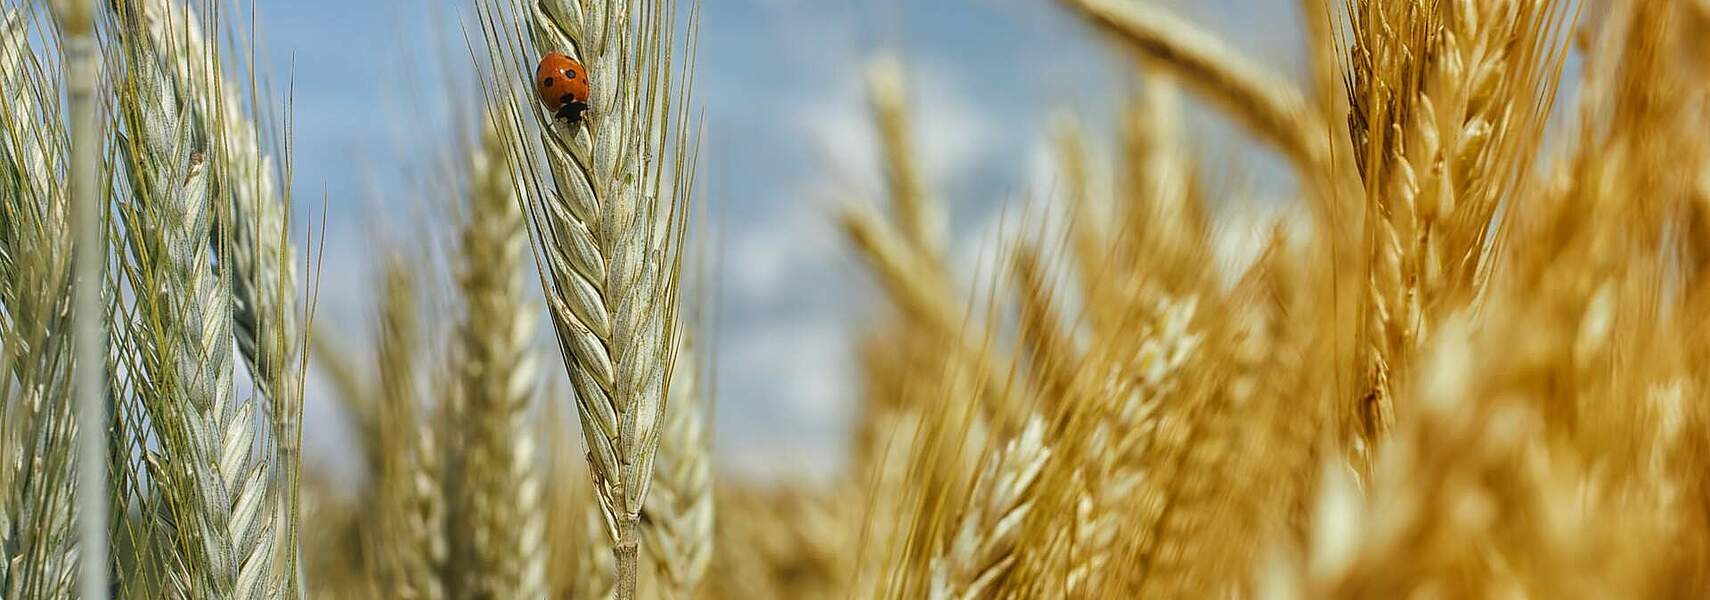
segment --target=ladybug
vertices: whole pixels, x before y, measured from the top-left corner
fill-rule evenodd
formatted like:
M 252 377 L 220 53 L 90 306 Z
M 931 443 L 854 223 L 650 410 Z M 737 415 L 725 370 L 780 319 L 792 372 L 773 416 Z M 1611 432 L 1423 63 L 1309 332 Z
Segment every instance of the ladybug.
M 578 61 L 565 54 L 554 52 L 546 55 L 541 59 L 535 74 L 535 85 L 538 98 L 544 106 L 553 112 L 556 117 L 566 120 L 572 124 L 579 122 L 583 113 L 589 108 L 590 89 L 586 68 Z

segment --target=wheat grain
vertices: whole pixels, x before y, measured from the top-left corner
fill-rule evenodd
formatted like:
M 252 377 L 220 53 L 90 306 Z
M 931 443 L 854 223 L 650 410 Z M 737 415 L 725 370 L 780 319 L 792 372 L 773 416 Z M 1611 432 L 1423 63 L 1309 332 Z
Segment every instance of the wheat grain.
M 275 176 L 273 158 L 264 149 L 255 124 L 243 109 L 237 85 L 219 69 L 219 49 L 207 43 L 200 25 L 202 18 L 193 7 L 168 0 L 145 0 L 143 20 L 156 47 L 171 49 L 171 74 L 202 118 L 221 127 L 208 133 L 215 195 L 230 202 L 230 211 L 220 211 L 221 221 L 217 225 L 223 235 L 230 235 L 229 252 L 223 256 L 232 266 L 233 311 L 239 349 L 269 400 L 287 462 L 294 460 L 301 385 L 293 375 L 302 345 L 295 304 L 296 257 L 288 232 L 288 207 Z
M 1550 99 L 1552 62 L 1557 56 L 1551 41 L 1560 12 L 1552 2 L 1481 3 L 1449 2 L 1434 6 L 1364 1 L 1351 8 L 1355 42 L 1351 59 L 1354 138 L 1370 145 L 1354 149 L 1367 175 L 1369 222 L 1374 223 L 1369 298 L 1370 399 L 1362 409 L 1360 433 L 1369 443 L 1393 426 L 1393 389 L 1408 387 L 1411 350 L 1428 335 L 1437 314 L 1478 296 L 1476 274 L 1488 268 L 1494 250 L 1487 227 L 1500 199 L 1509 195 L 1530 167 L 1530 161 L 1513 160 L 1534 148 L 1541 130 L 1537 98 Z
M 279 452 L 277 480 L 285 486 L 278 493 L 278 575 L 289 589 L 297 588 L 297 474 L 301 462 L 299 421 L 302 413 L 303 335 L 297 324 L 295 250 L 288 231 L 288 204 L 275 177 L 273 157 L 265 152 L 255 124 L 243 109 L 237 85 L 223 73 L 220 49 L 206 42 L 197 8 L 171 0 L 147 0 L 141 3 L 143 22 L 155 47 L 168 49 L 171 76 L 201 120 L 209 124 L 210 195 L 230 207 L 215 211 L 216 253 L 227 265 L 237 346 L 266 401 L 273 442 Z M 217 18 L 221 7 L 202 5 L 210 19 Z
M 1108 576 L 1106 564 L 1130 550 L 1142 556 L 1154 552 L 1173 552 L 1174 548 L 1159 550 L 1170 541 L 1162 523 L 1184 487 L 1178 478 L 1204 476 L 1180 463 L 1206 441 L 1197 429 L 1209 420 L 1199 413 L 1207 400 L 1181 390 L 1181 379 L 1200 353 L 1205 335 L 1190 328 L 1198 303 L 1191 299 L 1179 301 L 1160 300 L 1154 312 L 1159 322 L 1155 329 L 1143 329 L 1133 356 L 1118 355 L 1104 398 L 1104 413 L 1085 443 L 1097 453 L 1083 458 L 1089 465 L 1086 496 L 1076 505 L 1082 516 L 1076 532 L 1077 567 L 1070 577 L 1071 588 L 1099 584 L 1094 578 Z M 1128 518 L 1138 523 L 1138 531 L 1129 530 L 1132 546 L 1118 545 Z M 1149 499 L 1128 512 L 1117 508 L 1136 495 Z

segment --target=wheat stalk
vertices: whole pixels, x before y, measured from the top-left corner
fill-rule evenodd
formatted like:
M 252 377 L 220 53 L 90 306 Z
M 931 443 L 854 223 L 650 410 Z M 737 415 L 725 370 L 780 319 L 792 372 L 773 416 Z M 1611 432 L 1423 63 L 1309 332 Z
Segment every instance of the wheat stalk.
M 506 145 L 490 127 L 473 159 L 471 205 L 462 236 L 460 288 L 468 314 L 459 332 L 462 418 L 465 423 L 465 472 L 472 523 L 451 525 L 470 528 L 474 554 L 472 590 L 480 598 L 546 598 L 545 547 L 540 478 L 535 463 L 536 445 L 528 414 L 535 384 L 534 321 L 519 278 L 527 250 L 527 237 L 509 171 Z
M 1015 280 L 1019 317 L 1018 338 L 1025 352 L 1023 357 L 1032 368 L 1030 372 L 1043 399 L 1049 400 L 1064 397 L 1074 377 L 1072 366 L 1080 363 L 1082 358 L 1079 349 L 1075 347 L 1069 330 L 1062 325 L 1059 305 L 1054 296 L 1050 280 L 1036 244 L 1023 242 L 1017 244 L 1012 266 Z
M 930 598 L 935 600 L 997 598 L 999 580 L 1008 574 L 1020 549 L 1024 522 L 1032 508 L 1032 489 L 1052 453 L 1045 444 L 1045 427 L 1042 419 L 1029 419 L 1017 438 L 1010 440 L 989 459 L 973 488 L 952 542 L 946 552 L 933 560 Z
M 71 403 L 60 400 L 72 393 L 71 300 L 71 254 L 66 188 L 50 183 L 64 178 L 68 142 L 62 128 L 46 120 L 58 112 L 57 89 L 27 40 L 29 18 L 17 9 L 7 9 L 0 33 L 0 98 L 5 110 L 0 121 L 0 214 L 7 216 L 0 238 L 0 300 L 6 317 L 0 320 L 0 491 L 0 581 L 0 596 L 11 598 L 50 598 L 72 596 L 77 572 L 77 540 L 73 527 L 79 508 L 75 503 L 71 444 L 78 435 Z
M 537 262 L 560 346 L 572 381 L 596 490 L 615 548 L 618 598 L 634 599 L 639 540 L 637 528 L 649 486 L 666 407 L 666 388 L 674 365 L 677 334 L 677 284 L 693 169 L 686 115 L 688 81 L 673 77 L 677 5 L 672 0 L 541 0 L 530 7 L 531 49 L 524 50 L 514 27 L 495 24 L 510 14 L 500 9 L 487 13 L 489 44 L 496 64 L 523 58 L 530 65 L 540 53 L 565 52 L 587 65 L 592 105 L 582 124 L 573 126 L 534 109 L 552 189 L 531 188 L 538 178 L 522 177 Z M 535 156 L 530 137 L 512 130 L 510 139 L 519 157 Z M 527 77 L 516 77 L 504 90 L 527 89 Z M 512 99 L 527 103 L 531 94 L 512 93 Z
M 948 346 L 947 350 L 970 375 L 978 378 L 983 399 L 979 404 L 996 428 L 1007 430 L 1024 423 L 1022 392 L 1008 377 L 1013 371 L 1011 359 L 990 345 L 962 334 L 968 320 L 967 311 L 956 303 L 945 269 L 939 260 L 925 253 L 918 242 L 912 241 L 895 226 L 881 218 L 872 208 L 852 203 L 838 215 L 846 235 L 873 269 L 892 300 L 923 333 Z
M 378 352 L 380 388 L 380 461 L 379 486 L 383 540 L 379 547 L 385 590 L 403 599 L 434 600 L 446 597 L 440 574 L 447 549 L 442 521 L 445 509 L 438 483 L 439 453 L 431 426 L 420 415 L 422 396 L 419 391 L 415 352 L 420 346 L 414 283 L 408 264 L 393 254 L 384 262 L 379 312 L 380 326 Z
M 268 492 L 266 463 L 251 454 L 257 428 L 255 405 L 232 397 L 231 316 L 225 279 L 214 269 L 207 246 L 214 225 L 206 153 L 196 131 L 214 122 L 200 122 L 184 91 L 167 75 L 173 49 L 159 46 L 146 35 L 141 7 L 125 2 L 119 9 L 129 75 L 120 99 L 128 141 L 121 144 L 132 195 L 119 211 L 131 250 L 120 264 L 136 297 L 133 341 L 129 367 L 161 450 L 145 455 L 150 475 L 174 525 L 174 559 L 168 561 L 166 585 L 176 593 L 238 598 L 261 597 L 273 572 L 274 525 L 263 510 Z
M 100 148 L 102 140 L 95 95 L 99 66 L 96 44 L 93 0 L 57 0 L 53 5 L 64 40 L 67 94 L 71 132 L 70 197 L 70 220 L 76 251 L 73 264 L 72 305 L 73 360 L 78 365 L 73 390 L 78 430 L 88 432 L 101 430 L 110 420 L 106 404 L 107 337 L 99 312 L 105 299 L 104 274 L 109 252 L 105 228 L 107 212 L 96 183 L 100 178 Z M 78 549 L 82 562 L 77 590 L 82 599 L 102 598 L 109 593 L 109 531 L 108 438 L 100 435 L 77 436 Z
M 664 577 L 670 598 L 693 598 L 712 558 L 714 517 L 712 468 L 710 440 L 706 428 L 708 405 L 702 401 L 705 390 L 697 384 L 697 368 L 682 368 L 674 372 L 661 444 L 656 460 L 652 488 L 642 517 L 647 550 Z M 693 367 L 692 354 L 679 354 L 683 358 L 692 358 L 684 365 Z

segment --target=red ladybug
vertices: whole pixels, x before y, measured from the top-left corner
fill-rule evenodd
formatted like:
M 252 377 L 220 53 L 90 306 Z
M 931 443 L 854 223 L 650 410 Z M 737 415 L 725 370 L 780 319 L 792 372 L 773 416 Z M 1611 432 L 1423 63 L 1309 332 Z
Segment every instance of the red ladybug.
M 546 55 L 541 59 L 535 74 L 535 85 L 539 101 L 559 118 L 564 119 L 573 124 L 579 121 L 582 115 L 589 107 L 590 89 L 586 69 L 581 63 L 565 54 L 554 52 Z

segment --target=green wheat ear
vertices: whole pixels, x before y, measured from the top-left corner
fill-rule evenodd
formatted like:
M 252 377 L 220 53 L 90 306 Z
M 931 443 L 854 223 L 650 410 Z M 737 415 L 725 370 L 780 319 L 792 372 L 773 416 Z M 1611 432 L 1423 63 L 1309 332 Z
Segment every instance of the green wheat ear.
M 634 599 L 641 538 L 639 528 L 667 410 L 667 394 L 679 338 L 678 277 L 694 172 L 694 133 L 687 128 L 691 61 L 682 61 L 677 38 L 677 6 L 672 0 L 544 0 L 521 10 L 495 1 L 481 4 L 488 54 L 500 77 L 485 84 L 489 97 L 518 117 L 502 135 L 511 145 L 542 284 L 575 396 L 599 502 L 615 547 L 618 598 Z M 555 120 L 536 107 L 521 71 L 547 52 L 565 52 L 588 67 L 592 108 L 577 127 Z

